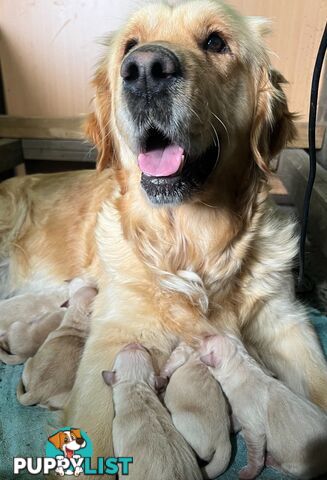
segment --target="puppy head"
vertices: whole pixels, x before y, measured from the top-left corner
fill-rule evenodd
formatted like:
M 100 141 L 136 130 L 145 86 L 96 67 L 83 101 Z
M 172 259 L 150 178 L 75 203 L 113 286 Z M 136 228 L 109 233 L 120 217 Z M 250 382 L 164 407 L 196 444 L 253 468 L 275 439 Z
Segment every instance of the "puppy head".
M 208 366 L 216 369 L 221 368 L 229 361 L 233 358 L 237 351 L 237 343 L 232 336 L 226 335 L 213 335 L 205 338 L 202 342 L 199 353 L 200 353 L 200 360 Z
M 58 432 L 47 439 L 58 449 L 64 451 L 67 456 L 71 456 L 75 451 L 85 447 L 86 443 L 83 437 L 82 437 L 80 429 L 76 429 L 72 428 L 73 429 Z
M 212 0 L 192 0 L 172 6 L 161 4 L 149 5 L 133 16 L 120 31 L 113 35 L 108 43 L 108 51 L 94 80 L 96 90 L 95 111 L 91 116 L 86 130 L 99 149 L 99 168 L 114 164 L 132 173 L 150 202 L 161 205 L 181 203 L 191 199 L 202 198 L 210 191 L 223 198 L 225 189 L 237 191 L 244 189 L 244 182 L 251 183 L 252 177 L 268 170 L 269 161 L 295 133 L 282 88 L 283 77 L 272 69 L 262 39 L 267 30 L 267 22 L 262 19 L 242 16 L 221 2 Z
M 185 364 L 190 357 L 190 356 L 195 354 L 195 351 L 188 345 L 184 342 L 180 342 L 178 346 L 174 349 L 171 355 L 161 371 L 161 375 L 165 378 L 166 377 L 170 378 L 176 370 Z
M 155 375 L 151 357 L 148 351 L 140 344 L 133 343 L 126 346 L 117 354 L 112 371 L 103 371 L 102 374 L 105 383 L 113 387 L 123 382 L 134 383 L 147 383 L 154 391 L 158 391 L 166 386 L 167 382 L 165 378 Z
M 94 299 L 97 294 L 97 290 L 94 288 L 89 286 L 86 286 L 79 288 L 72 296 L 69 301 L 69 306 L 71 306 L 85 310 L 90 309 L 92 303 Z

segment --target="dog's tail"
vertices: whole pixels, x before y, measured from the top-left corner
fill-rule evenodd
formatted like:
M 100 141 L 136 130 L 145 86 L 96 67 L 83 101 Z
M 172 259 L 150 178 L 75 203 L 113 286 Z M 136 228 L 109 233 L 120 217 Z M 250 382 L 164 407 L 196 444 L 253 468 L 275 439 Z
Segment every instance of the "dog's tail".
M 209 479 L 214 479 L 224 472 L 227 468 L 230 461 L 231 453 L 231 444 L 228 442 L 223 449 L 218 448 L 215 452 L 211 460 L 208 465 L 203 468 L 204 478 Z
M 9 353 L 0 346 L 0 361 L 6 364 L 11 365 L 15 365 L 24 363 L 26 359 L 18 355 L 12 354 Z

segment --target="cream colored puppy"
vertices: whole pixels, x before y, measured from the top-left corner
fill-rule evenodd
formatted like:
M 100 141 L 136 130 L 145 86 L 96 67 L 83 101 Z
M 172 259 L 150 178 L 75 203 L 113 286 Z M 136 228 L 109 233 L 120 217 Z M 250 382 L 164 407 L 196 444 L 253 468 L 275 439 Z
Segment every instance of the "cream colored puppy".
M 69 283 L 64 284 L 54 288 L 49 288 L 42 293 L 28 293 L 20 295 L 4 300 L 0 301 L 0 332 L 6 332 L 10 326 L 17 321 L 22 321 L 27 323 L 48 313 L 57 309 L 69 299 Z
M 9 326 L 8 331 L 0 335 L 0 360 L 5 363 L 13 365 L 23 363 L 30 357 L 34 355 L 50 333 L 60 325 L 67 310 L 64 306 L 49 313 L 44 314 L 40 317 L 35 318 L 27 322 L 23 320 L 16 321 Z
M 253 479 L 258 475 L 264 466 L 267 450 L 267 464 L 277 467 L 290 474 L 303 479 L 310 479 L 327 472 L 327 416 L 324 412 L 304 398 L 296 395 L 282 383 L 274 378 L 265 374 L 259 365 L 248 353 L 240 340 L 231 335 L 209 337 L 204 340 L 200 352 L 202 361 L 207 364 L 214 377 L 219 381 L 231 405 L 232 410 L 241 425 L 248 452 L 248 464 L 241 470 L 239 475 L 241 479 Z
M 222 391 L 219 385 L 214 379 L 204 364 L 200 361 L 199 356 L 191 347 L 182 342 L 173 352 L 160 374 L 170 378 L 164 397 L 164 402 L 171 414 L 173 422 L 176 428 L 182 435 L 200 458 L 210 463 L 203 469 L 209 479 L 215 478 L 226 470 L 231 457 L 230 426 L 228 407 Z
M 165 480 L 200 480 L 202 476 L 193 453 L 182 436 L 175 430 L 169 414 L 162 404 L 157 396 L 157 391 L 160 386 L 161 378 L 156 376 L 153 367 L 150 354 L 140 344 L 130 344 L 123 348 L 116 356 L 113 371 L 104 371 L 102 374 L 105 382 L 113 387 L 113 396 L 115 412 L 115 417 L 113 423 L 113 436 L 114 450 L 117 457 L 127 455 L 132 456 L 134 460 L 130 468 L 129 479 L 134 480 L 152 480 L 156 479 Z
M 82 287 L 75 292 L 69 302 L 67 311 L 59 328 L 50 333 L 45 342 L 34 356 L 26 362 L 21 380 L 17 388 L 18 401 L 24 405 L 32 405 L 36 404 L 52 409 L 62 409 L 74 384 L 77 369 L 89 330 L 89 318 L 92 302 L 97 292 L 93 287 Z

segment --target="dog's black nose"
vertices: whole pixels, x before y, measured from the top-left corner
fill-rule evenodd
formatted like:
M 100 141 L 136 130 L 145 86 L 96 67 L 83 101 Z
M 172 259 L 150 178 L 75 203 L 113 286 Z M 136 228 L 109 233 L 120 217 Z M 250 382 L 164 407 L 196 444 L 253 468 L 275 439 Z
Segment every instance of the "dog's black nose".
M 177 78 L 182 76 L 181 65 L 179 60 L 175 54 L 170 50 L 162 46 L 152 45 L 145 45 L 135 50 L 126 57 L 123 62 L 121 68 L 121 76 L 122 76 L 125 90 L 136 95 L 152 95 L 160 93 L 169 87 Z
M 82 438 L 76 438 L 76 442 L 78 445 L 82 445 L 84 443 L 84 439 Z

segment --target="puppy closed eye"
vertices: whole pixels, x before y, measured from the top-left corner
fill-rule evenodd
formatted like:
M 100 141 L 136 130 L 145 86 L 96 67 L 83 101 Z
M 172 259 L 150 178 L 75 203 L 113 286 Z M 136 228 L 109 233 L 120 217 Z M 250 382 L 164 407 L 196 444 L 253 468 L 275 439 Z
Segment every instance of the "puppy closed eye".
M 215 32 L 213 32 L 206 38 L 202 45 L 202 48 L 207 52 L 223 54 L 227 53 L 230 51 L 228 46 L 226 42 L 219 33 Z

